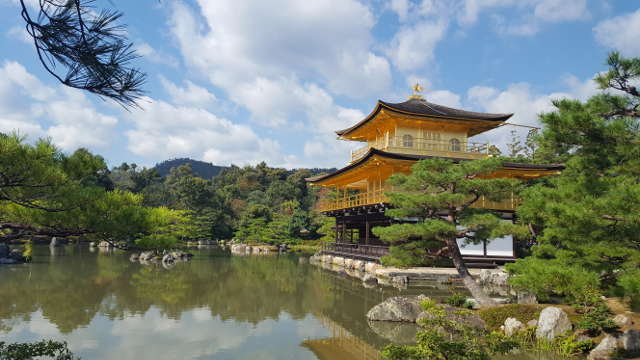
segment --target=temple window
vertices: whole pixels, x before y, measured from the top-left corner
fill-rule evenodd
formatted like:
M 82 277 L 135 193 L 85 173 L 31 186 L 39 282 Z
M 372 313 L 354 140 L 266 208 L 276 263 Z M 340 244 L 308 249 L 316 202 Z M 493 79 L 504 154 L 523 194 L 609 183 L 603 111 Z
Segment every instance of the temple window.
M 405 135 L 402 137 L 403 143 L 403 147 L 413 147 L 413 137 L 410 135 Z
M 461 151 L 461 145 L 459 140 L 455 138 L 452 138 L 450 141 L 450 145 L 451 151 L 457 152 Z

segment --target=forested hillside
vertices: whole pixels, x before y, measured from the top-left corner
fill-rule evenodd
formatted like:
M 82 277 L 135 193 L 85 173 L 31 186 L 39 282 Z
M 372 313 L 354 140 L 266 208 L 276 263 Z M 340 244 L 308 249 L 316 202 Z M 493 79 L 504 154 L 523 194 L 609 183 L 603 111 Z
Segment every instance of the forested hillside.
M 165 177 L 170 173 L 171 169 L 182 165 L 189 164 L 194 174 L 204 179 L 210 179 L 218 175 L 226 167 L 222 166 L 218 166 L 207 162 L 185 158 L 177 158 L 175 159 L 166 160 L 155 165 L 154 167 L 160 176 Z
M 278 243 L 287 242 L 296 242 L 303 238 L 312 239 L 318 237 L 318 229 L 327 220 L 312 211 L 316 197 L 315 190 L 308 187 L 304 178 L 329 170 L 315 169 L 288 170 L 268 167 L 264 162 L 254 166 L 237 167 L 233 166 L 223 169 L 215 178 L 203 178 L 193 170 L 189 162 L 171 169 L 166 177 L 161 176 L 156 169 L 139 168 L 126 163 L 112 169 L 108 175 L 113 188 L 128 191 L 142 195 L 145 206 L 162 207 L 186 211 L 189 219 L 189 233 L 185 236 L 191 239 L 229 239 L 235 237 L 245 241 Z

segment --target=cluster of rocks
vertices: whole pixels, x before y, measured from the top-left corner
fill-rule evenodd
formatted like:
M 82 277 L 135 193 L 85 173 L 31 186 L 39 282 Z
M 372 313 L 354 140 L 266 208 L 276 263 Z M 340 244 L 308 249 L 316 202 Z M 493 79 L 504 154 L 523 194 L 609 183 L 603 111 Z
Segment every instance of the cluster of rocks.
M 23 256 L 21 251 L 17 249 L 11 250 L 8 245 L 4 244 L 0 244 L 0 265 L 5 264 L 19 264 L 24 263 L 29 260 Z
M 131 262 L 139 262 L 144 265 L 155 263 L 162 263 L 162 265 L 166 267 L 174 264 L 177 262 L 182 262 L 189 261 L 193 256 L 192 254 L 185 252 L 181 250 L 167 250 L 160 252 L 152 250 L 153 251 L 144 251 L 140 253 L 135 253 L 131 254 L 130 259 Z
M 253 246 L 240 243 L 235 243 L 228 246 L 232 254 L 241 255 L 256 255 L 273 254 L 289 250 L 286 246 L 258 245 Z
M 368 274 L 375 277 L 376 270 L 380 269 L 382 266 L 375 262 L 352 259 L 343 257 L 317 253 L 310 257 L 310 263 L 319 263 L 332 266 L 337 269 L 343 269 L 349 271 L 353 271 L 362 275 L 361 278 Z M 370 278 L 367 282 L 371 282 Z
M 366 316 L 370 322 L 382 321 L 415 323 L 425 318 L 431 318 L 432 315 L 422 310 L 421 303 L 429 298 L 424 295 L 419 295 L 415 296 L 404 296 L 392 297 L 377 305 L 370 309 Z M 469 312 L 461 313 L 459 308 L 444 304 L 441 304 L 447 319 L 468 325 L 482 328 L 486 328 L 486 324 L 477 314 Z
M 537 339 L 552 340 L 573 330 L 572 325 L 565 311 L 557 307 L 550 306 L 542 310 L 538 319 L 529 321 L 526 325 L 517 319 L 512 317 L 506 319 L 503 326 L 501 328 L 507 336 L 511 336 L 522 330 L 532 327 L 536 328 L 535 334 Z M 619 350 L 630 352 L 635 352 L 640 351 L 640 331 L 635 329 L 627 328 L 626 330 L 613 333 L 607 334 L 589 354 L 587 359 L 592 360 L 605 360 L 612 359 L 614 354 Z M 620 314 L 613 319 L 619 327 L 623 328 L 634 325 L 630 317 Z M 580 340 L 588 340 L 590 338 L 583 334 L 576 337 Z
M 423 295 L 416 296 L 404 296 L 392 297 L 373 307 L 366 315 L 370 326 L 375 332 L 393 341 L 396 334 L 412 330 L 394 325 L 381 326 L 376 322 L 405 323 L 417 323 L 422 319 L 432 316 L 422 310 L 421 303 L 429 298 Z M 535 335 L 537 339 L 549 341 L 573 331 L 573 327 L 566 312 L 559 307 L 549 306 L 542 310 L 537 320 L 530 320 L 525 324 L 516 318 L 512 317 L 506 319 L 501 329 L 507 336 L 512 336 L 519 332 L 529 328 L 535 328 Z M 629 327 L 634 325 L 630 317 L 623 315 L 617 315 L 613 320 L 622 329 L 617 332 L 607 334 L 589 354 L 587 360 L 604 360 L 613 359 L 614 354 L 620 350 L 632 353 L 640 351 L 640 331 Z M 460 313 L 458 308 L 445 304 L 442 305 L 448 319 L 481 328 L 487 328 L 484 322 L 476 313 Z M 590 339 L 583 334 L 576 338 L 582 340 Z
M 592 350 L 588 357 L 589 360 L 604 360 L 612 359 L 612 355 L 621 350 L 631 353 L 636 353 L 640 352 L 640 331 L 631 327 L 634 323 L 631 317 L 623 314 L 619 314 L 614 317 L 613 321 L 623 330 L 613 333 L 607 334 L 601 341 L 596 348 Z

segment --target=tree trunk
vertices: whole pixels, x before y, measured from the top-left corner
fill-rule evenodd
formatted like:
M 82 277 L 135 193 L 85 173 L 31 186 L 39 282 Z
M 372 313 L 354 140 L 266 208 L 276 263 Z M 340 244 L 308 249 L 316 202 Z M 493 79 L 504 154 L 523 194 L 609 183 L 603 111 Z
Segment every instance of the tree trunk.
M 449 250 L 449 253 L 454 265 L 466 288 L 470 291 L 472 295 L 478 302 L 481 307 L 489 307 L 498 305 L 494 300 L 492 300 L 470 274 L 461 254 L 455 236 L 447 239 L 446 243 Z

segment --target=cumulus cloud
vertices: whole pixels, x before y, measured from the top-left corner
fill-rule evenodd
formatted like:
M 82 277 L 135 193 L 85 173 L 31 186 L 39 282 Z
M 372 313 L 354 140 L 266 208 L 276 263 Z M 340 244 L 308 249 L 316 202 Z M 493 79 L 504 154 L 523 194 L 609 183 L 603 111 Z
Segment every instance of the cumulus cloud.
M 280 146 L 276 141 L 257 135 L 250 127 L 221 118 L 204 109 L 192 107 L 173 105 L 166 102 L 149 99 L 143 99 L 140 110 L 134 110 L 126 116 L 133 124 L 133 128 L 125 133 L 129 141 L 129 150 L 137 155 L 153 159 L 175 157 L 191 157 L 222 165 L 237 164 L 241 165 L 250 164 L 255 164 L 263 160 L 272 165 L 286 166 L 286 159 L 280 155 Z
M 369 8 L 356 0 L 334 0 L 308 3 L 292 0 L 278 0 L 277 4 L 245 0 L 235 2 L 198 1 L 199 14 L 192 8 L 180 2 L 175 3 L 171 19 L 171 28 L 186 62 L 207 77 L 211 84 L 224 91 L 229 100 L 248 110 L 250 120 L 259 126 L 302 129 L 309 138 L 305 143 L 302 156 L 278 155 L 279 161 L 292 166 L 338 166 L 348 159 L 348 150 L 354 145 L 335 142 L 334 130 L 350 126 L 364 115 L 361 111 L 336 104 L 335 96 L 341 95 L 351 98 L 382 94 L 391 86 L 391 66 L 386 58 L 372 50 L 373 45 L 371 31 L 376 21 Z M 208 157 L 215 158 L 222 155 L 216 149 L 205 152 Z M 271 149 L 277 148 L 277 144 L 272 144 Z
M 565 79 L 566 91 L 546 94 L 540 94 L 533 91 L 529 83 L 519 83 L 511 84 L 502 90 L 493 87 L 475 86 L 467 90 L 466 99 L 471 108 L 492 113 L 514 113 L 513 117 L 508 120 L 509 123 L 521 125 L 537 127 L 541 126 L 538 118 L 541 113 L 549 112 L 555 109 L 552 103 L 553 100 L 565 98 L 585 100 L 599 91 L 593 79 L 582 81 L 574 76 L 567 76 Z M 505 145 L 511 140 L 510 131 L 515 130 L 520 137 L 524 138 L 528 132 L 527 128 L 505 126 L 477 136 L 478 140 L 491 142 L 505 149 Z
M 638 41 L 638 34 L 640 34 L 640 9 L 632 13 L 626 14 L 601 21 L 593 30 L 597 41 L 601 44 L 612 49 L 618 50 L 627 56 L 640 56 L 640 41 Z
M 352 0 L 335 0 L 316 2 L 303 2 L 291 0 L 279 0 L 275 2 L 252 1 L 214 2 L 202 0 L 198 2 L 201 17 L 196 18 L 191 9 L 182 3 L 176 3 L 171 21 L 172 31 L 178 41 L 182 53 L 186 60 L 208 76 L 213 84 L 225 90 L 233 97 L 237 90 L 245 88 L 257 78 L 265 79 L 264 84 L 272 84 L 283 80 L 297 82 L 302 78 L 314 79 L 318 86 L 325 87 L 335 94 L 358 97 L 383 91 L 390 85 L 391 75 L 388 60 L 372 51 L 372 38 L 370 31 L 374 24 L 374 18 L 370 10 L 359 2 Z
M 118 122 L 116 117 L 101 113 L 95 107 L 81 91 L 62 86 L 51 87 L 44 84 L 17 62 L 5 62 L 0 69 L 0 132 L 18 132 L 29 136 L 33 139 L 40 137 L 50 137 L 55 144 L 66 150 L 74 150 L 79 147 L 98 148 L 103 148 L 107 146 L 109 136 Z
M 590 17 L 587 0 L 574 0 L 570 1 L 560 0 L 462 0 L 462 2 L 454 2 L 452 8 L 459 8 L 456 12 L 458 23 L 464 26 L 469 26 L 476 23 L 481 13 L 488 10 L 509 9 L 515 11 L 516 17 L 511 14 L 508 17 L 493 13 L 492 17 L 495 29 L 499 33 L 507 35 L 528 36 L 536 34 L 541 28 L 544 23 L 549 23 L 582 20 Z
M 184 82 L 185 87 L 181 87 L 170 81 L 163 76 L 160 76 L 160 80 L 163 87 L 170 97 L 173 103 L 181 105 L 189 105 L 206 108 L 216 101 L 216 96 L 207 89 L 203 87 L 199 86 L 188 80 Z
M 423 67 L 433 61 L 435 47 L 444 37 L 447 26 L 447 22 L 443 18 L 435 21 L 430 21 L 426 20 L 418 23 L 412 26 L 401 29 L 394 37 L 391 42 L 391 47 L 389 55 L 393 60 L 394 64 L 399 70 L 406 71 L 416 70 Z
M 570 1 L 562 0 L 542 0 L 540 1 L 536 1 L 534 7 L 534 16 L 545 21 L 553 22 L 570 21 L 584 19 L 589 17 L 589 13 L 587 5 L 587 0 L 574 0 Z
M 139 42 L 133 47 L 136 53 L 144 58 L 148 61 L 161 64 L 167 65 L 173 67 L 177 67 L 179 63 L 177 59 L 174 57 L 158 51 L 149 44 L 145 42 Z
M 395 12 L 398 17 L 400 21 L 405 21 L 409 14 L 409 12 L 411 8 L 411 2 L 408 0 L 390 0 L 389 7 L 393 12 Z

